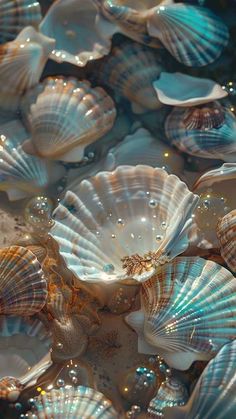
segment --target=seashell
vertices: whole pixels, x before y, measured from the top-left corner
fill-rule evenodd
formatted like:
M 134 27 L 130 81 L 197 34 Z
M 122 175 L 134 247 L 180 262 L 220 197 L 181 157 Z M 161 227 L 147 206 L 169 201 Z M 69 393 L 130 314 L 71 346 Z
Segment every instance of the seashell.
M 41 265 L 43 263 L 47 256 L 47 252 L 48 254 L 46 247 L 45 247 L 41 245 L 31 244 L 33 245 L 27 245 L 26 248 L 32 252 L 35 255 Z
M 51 340 L 50 335 L 41 322 L 37 319 L 12 316 L 1 316 L 0 317 L 0 398 L 17 398 L 23 387 L 27 387 L 35 384 L 37 380 L 49 367 L 52 363 L 50 354 Z
M 0 127 L 0 189 L 7 192 L 9 200 L 16 200 L 42 193 L 48 187 L 50 183 L 55 183 L 58 179 L 64 175 L 64 169 L 56 163 L 49 163 L 37 157 L 31 156 L 25 153 L 22 147 L 22 144 L 29 136 L 22 124 L 19 120 L 14 120 L 9 123 L 5 124 Z
M 29 316 L 39 312 L 45 304 L 47 296 L 47 283 L 40 265 L 33 253 L 25 248 L 18 246 L 12 246 L 0 250 L 0 314 L 28 315 Z
M 81 81 L 71 78 L 67 79 L 63 77 L 59 78 L 46 78 L 43 84 L 43 91 L 37 96 L 36 101 L 31 103 L 30 110 L 30 120 L 32 135 L 31 141 L 25 143 L 25 150 L 31 153 L 35 153 L 41 157 L 46 158 L 70 161 L 80 161 L 84 156 L 84 148 L 108 132 L 112 127 L 115 120 L 116 114 L 115 106 L 113 101 L 102 88 L 98 87 L 92 88 L 89 81 Z M 34 93 L 30 93 L 30 98 L 34 98 Z M 35 91 L 38 92 L 38 86 Z
M 38 83 L 50 53 L 54 46 L 54 40 L 39 33 L 32 27 L 25 27 L 19 34 L 15 40 L 0 46 L 0 69 L 1 87 L 0 92 L 1 108 L 6 111 L 16 112 L 18 109 L 21 95 L 28 89 Z
M 215 118 L 215 111 L 211 112 L 210 121 L 211 122 L 203 123 L 203 126 L 207 125 L 208 126 L 214 125 L 214 128 L 203 128 L 201 129 L 195 128 L 196 123 L 193 108 L 189 109 L 174 108 L 167 118 L 165 124 L 165 130 L 168 140 L 182 151 L 198 157 L 221 159 L 225 161 L 234 161 L 236 154 L 236 141 L 235 137 L 236 123 L 236 117 L 228 110 L 218 105 L 212 105 L 217 107 L 217 118 Z M 208 113 L 209 105 L 201 106 L 201 113 Z M 222 111 L 224 114 L 224 122 L 220 127 L 218 123 L 222 121 Z
M 188 392 L 186 386 L 179 380 L 177 378 L 169 377 L 162 383 L 158 390 L 156 395 L 150 402 L 147 410 L 149 418 L 163 418 L 163 411 L 166 407 L 171 406 L 169 407 L 185 405 L 188 400 Z
M 136 43 L 126 42 L 120 47 L 114 47 L 111 53 L 104 61 L 100 69 L 100 78 L 103 83 L 114 90 L 115 93 L 120 95 L 133 103 L 133 111 L 136 113 L 140 113 L 145 111 L 148 109 L 157 109 L 162 106 L 159 101 L 156 93 L 152 85 L 154 81 L 158 78 L 162 70 L 162 65 L 155 52 L 142 45 Z
M 223 165 L 216 169 L 211 170 L 205 173 L 194 183 L 193 188 L 194 190 L 212 186 L 213 184 L 228 180 L 235 179 L 236 177 L 236 163 L 224 163 Z
M 138 350 L 142 353 L 160 354 L 170 367 L 182 370 L 188 369 L 195 360 L 208 360 L 214 356 L 222 346 L 232 340 L 235 335 L 235 324 L 236 313 L 235 304 L 236 282 L 232 274 L 224 268 L 214 262 L 196 257 L 180 257 L 158 268 L 155 275 L 149 280 L 143 284 L 141 294 L 141 309 L 128 315 L 125 320 L 138 334 Z
M 207 65 L 215 61 L 221 54 L 228 42 L 229 36 L 228 29 L 221 19 L 208 9 L 179 3 L 180 4 L 173 4 L 156 7 L 148 19 L 147 26 L 149 35 L 157 38 L 177 61 L 187 66 L 194 67 L 199 67 Z
M 52 52 L 50 58 L 58 62 L 65 61 L 83 68 L 91 60 L 98 59 L 108 54 L 111 48 L 111 39 L 114 31 L 113 26 L 108 22 L 104 23 L 103 31 L 101 31 L 96 23 L 98 11 L 98 8 L 93 0 L 61 0 L 57 0 L 52 5 L 40 25 L 40 30 L 44 35 L 55 38 L 56 43 L 55 48 Z
M 188 403 L 182 407 L 178 407 L 166 408 L 164 412 L 164 419 L 192 419 L 197 418 L 212 419 L 210 418 L 218 419 L 222 418 L 222 413 L 224 418 L 234 418 L 236 414 L 235 396 L 236 384 L 235 364 L 236 360 L 236 340 L 235 340 L 222 347 L 222 348 L 214 359 L 210 361 L 200 377 Z
M 170 73 L 162 72 L 158 80 L 153 83 L 153 87 L 155 88 L 159 101 L 164 104 L 173 106 L 184 107 L 196 106 L 211 102 L 225 97 L 229 94 L 218 84 L 211 80 L 191 76 L 180 73 Z
M 81 280 L 95 282 L 117 281 L 123 279 L 134 278 L 139 281 L 143 281 L 153 274 L 157 265 L 164 263 L 184 251 L 188 246 L 188 231 L 192 222 L 191 216 L 198 201 L 198 196 L 191 194 L 186 185 L 173 175 L 169 175 L 162 169 L 141 165 L 137 166 L 120 166 L 113 172 L 100 172 L 95 176 L 78 184 L 73 191 L 68 191 L 54 212 L 54 224 L 50 232 L 51 236 L 58 242 L 61 254 L 70 270 Z
M 183 122 L 185 126 L 186 130 L 202 130 L 217 129 L 224 125 L 225 119 L 225 114 L 223 109 L 217 102 L 213 102 L 207 106 L 190 108 L 186 114 Z
M 38 1 L 30 0 L 0 0 L 0 43 L 4 43 L 13 40 L 17 36 L 19 32 L 27 26 L 32 26 L 37 28 L 42 18 L 40 5 Z
M 219 222 L 217 228 L 217 235 L 220 242 L 221 251 L 221 255 L 227 264 L 230 269 L 236 274 L 236 210 L 233 210 L 222 218 Z
M 101 393 L 91 388 L 83 386 L 73 387 L 68 386 L 65 388 L 61 388 L 58 390 L 53 389 L 47 393 L 34 398 L 34 410 L 32 413 L 28 412 L 28 417 L 31 418 L 35 417 L 39 419 L 49 419 L 47 418 L 56 419 L 59 417 L 64 418 L 76 419 L 80 418 L 87 419 L 118 419 L 120 417 L 113 407 L 112 403 Z

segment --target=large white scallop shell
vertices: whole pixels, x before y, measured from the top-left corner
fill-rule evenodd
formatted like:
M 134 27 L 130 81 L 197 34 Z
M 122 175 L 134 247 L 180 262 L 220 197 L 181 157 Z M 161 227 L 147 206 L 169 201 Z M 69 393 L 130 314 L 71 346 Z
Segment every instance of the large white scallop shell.
M 19 120 L 14 120 L 9 123 L 0 126 L 0 190 L 6 191 L 10 200 L 16 200 L 41 193 L 46 190 L 50 183 L 54 183 L 61 177 L 64 175 L 64 169 L 54 162 L 49 163 L 42 159 L 26 154 L 22 147 L 23 142 L 30 137 L 21 123 Z
M 32 0 L 0 0 L 0 43 L 4 43 L 13 40 L 19 32 L 27 26 L 33 26 L 37 28 L 42 18 L 41 13 L 40 5 L 38 1 Z
M 195 360 L 208 360 L 213 357 L 222 346 L 234 338 L 236 330 L 236 309 L 235 305 L 236 291 L 236 282 L 234 276 L 227 270 L 214 262 L 196 257 L 179 257 L 158 269 L 155 276 L 143 284 L 141 298 L 141 309 L 128 315 L 126 319 L 127 323 L 137 331 L 139 338 L 139 352 L 160 354 L 171 367 L 182 370 L 188 369 Z
M 220 56 L 224 48 L 228 44 L 229 35 L 227 27 L 220 18 L 208 9 L 189 5 L 182 3 L 160 6 L 153 9 L 153 13 L 149 16 L 147 25 L 149 35 L 158 38 L 170 53 L 181 63 L 187 66 L 196 67 L 204 66 L 213 62 Z
M 39 419 L 80 419 L 118 419 L 121 417 L 115 410 L 111 402 L 101 393 L 91 388 L 82 386 L 62 388 L 58 390 L 53 389 L 49 392 L 34 399 L 35 403 L 34 404 L 35 407 L 32 413 L 28 412 L 28 418 L 35 417 Z
M 236 383 L 235 362 L 236 364 L 236 339 L 223 347 L 219 352 L 214 359 L 210 361 L 199 379 L 188 403 L 182 407 L 178 407 L 166 408 L 164 412 L 164 419 L 194 419 L 198 418 L 205 419 L 220 419 L 224 418 L 230 419 L 236 417 L 236 405 L 235 401 Z
M 220 244 L 221 250 L 221 254 L 230 269 L 236 274 L 236 210 L 233 210 L 222 218 L 219 222 L 217 228 L 217 234 Z
M 54 40 L 43 35 L 37 32 L 34 28 L 29 26 L 23 29 L 16 38 L 17 39 L 0 46 L 0 74 L 1 82 L 0 97 L 1 101 L 0 108 L 6 111 L 8 110 L 12 112 L 17 111 L 19 105 L 20 97 L 26 90 L 38 83 L 45 65 L 54 46 Z
M 47 293 L 47 283 L 40 265 L 35 255 L 28 249 L 18 246 L 12 246 L 0 250 L 0 314 L 4 314 L 25 315 L 30 316 L 40 311 L 46 303 Z
M 137 166 L 120 166 L 113 172 L 101 172 L 92 178 L 83 181 L 75 187 L 73 191 L 68 191 L 54 213 L 55 222 L 50 233 L 59 244 L 61 254 L 65 260 L 69 269 L 82 280 L 95 282 L 102 281 L 115 281 L 128 278 L 134 278 L 140 281 L 147 279 L 153 272 L 155 264 L 163 263 L 181 253 L 188 247 L 188 231 L 192 222 L 191 216 L 198 201 L 198 196 L 194 195 L 188 190 L 187 186 L 174 175 L 168 175 L 165 170 L 148 166 L 139 165 Z M 132 269 L 127 269 L 121 261 L 126 255 L 131 264 Z M 139 268 L 144 261 L 144 269 L 135 269 L 136 255 L 140 261 Z M 151 265 L 148 257 L 144 257 L 148 252 L 152 253 L 153 258 Z
M 29 102 L 25 99 L 25 109 L 30 106 L 29 124 L 31 125 L 32 138 L 30 143 L 25 144 L 25 150 L 36 154 L 45 158 L 70 161 L 79 161 L 83 159 L 85 147 L 105 134 L 112 128 L 116 115 L 116 109 L 113 101 L 107 93 L 102 88 L 98 87 L 92 88 L 89 81 L 79 81 L 73 78 L 55 77 L 44 79 L 42 92 L 40 93 L 41 87 L 36 86 L 36 92 L 29 92 Z

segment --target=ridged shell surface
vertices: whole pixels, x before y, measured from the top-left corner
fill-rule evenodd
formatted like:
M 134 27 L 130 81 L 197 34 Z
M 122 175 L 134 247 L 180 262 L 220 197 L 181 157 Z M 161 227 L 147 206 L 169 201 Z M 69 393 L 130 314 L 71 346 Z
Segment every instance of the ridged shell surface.
M 41 419 L 97 419 L 117 419 L 120 417 L 113 407 L 111 402 L 101 393 L 91 388 L 82 386 L 74 387 L 57 390 L 51 390 L 50 392 L 35 399 L 35 408 L 32 414 L 28 411 L 29 418 L 34 417 Z
M 54 159 L 65 159 L 71 161 L 79 161 L 83 159 L 85 147 L 107 133 L 112 127 L 115 120 L 116 114 L 115 106 L 113 101 L 103 89 L 99 87 L 92 88 L 88 81 L 81 81 L 71 78 L 68 79 L 63 77 L 59 78 L 47 78 L 43 83 L 43 90 L 35 99 L 34 92 L 29 92 L 30 98 L 33 101 L 30 107 L 29 123 L 31 124 L 32 137 L 32 141 L 31 145 L 35 148 L 35 153 L 43 157 Z M 36 94 L 40 90 L 36 85 Z
M 41 12 L 40 5 L 38 1 L 30 0 L 0 0 L 0 43 L 4 43 L 13 40 L 22 29 L 27 26 L 32 26 L 37 27 L 40 22 L 42 17 Z
M 221 254 L 230 269 L 236 274 L 236 210 L 233 210 L 222 218 L 218 224 L 217 229 L 217 235 L 220 242 Z
M 20 381 L 17 379 L 13 377 L 5 377 L 1 379 L 0 380 L 0 399 L 3 399 L 8 400 L 12 402 L 16 401 L 19 396 L 21 391 L 22 391 L 23 387 Z
M 164 418 L 167 419 L 222 419 L 222 418 L 229 419 L 234 418 L 236 414 L 235 394 L 236 390 L 236 374 L 235 370 L 236 358 L 236 339 L 233 342 L 229 343 L 222 348 L 213 360 L 210 361 L 199 379 L 191 397 L 187 405 L 181 408 L 177 407 L 169 408 L 164 411 Z
M 50 233 L 59 245 L 61 254 L 70 270 L 82 280 L 95 282 L 100 281 L 115 281 L 129 277 L 143 280 L 152 274 L 151 270 L 142 274 L 128 274 L 122 266 L 121 259 L 127 255 L 132 259 L 132 256 L 138 254 L 142 256 L 150 251 L 155 253 L 157 265 L 183 252 L 188 245 L 188 231 L 192 222 L 191 216 L 198 201 L 198 197 L 190 192 L 185 184 L 174 175 L 168 175 L 165 170 L 148 166 L 140 165 L 136 166 L 120 166 L 113 172 L 101 172 L 92 178 L 83 181 L 74 187 L 73 191 L 68 191 L 53 214 L 55 222 Z
M 155 51 L 136 43 L 127 42 L 120 47 L 114 47 L 110 56 L 106 58 L 100 69 L 100 77 L 101 81 L 116 93 L 144 109 L 158 109 L 161 105 L 152 84 L 159 76 L 162 70 L 162 65 L 158 59 Z
M 33 253 L 22 247 L 16 245 L 0 250 L 0 314 L 32 315 L 41 310 L 45 304 L 47 295 L 47 284 L 43 272 L 39 263 Z
M 185 153 L 199 157 L 221 159 L 225 161 L 235 161 L 236 151 L 236 139 L 235 135 L 236 129 L 236 118 L 230 111 L 224 108 L 220 108 L 224 113 L 224 122 L 220 124 L 216 123 L 216 128 L 205 128 L 199 129 L 195 128 L 193 108 L 189 109 L 178 108 L 176 107 L 168 116 L 165 123 L 165 130 L 168 140 Z M 189 117 L 191 111 L 192 119 Z M 209 106 L 205 105 L 205 109 Z M 204 109 L 202 106 L 202 113 Z M 190 125 L 190 119 L 192 122 Z
M 187 66 L 198 67 L 204 66 L 213 62 L 220 56 L 225 46 L 227 45 L 229 37 L 228 29 L 221 19 L 208 9 L 180 3 L 157 7 L 153 12 L 148 21 L 148 34 L 159 39 L 176 60 Z
M 141 310 L 130 314 L 125 318 L 129 325 L 135 329 L 139 337 L 139 351 L 146 353 L 159 353 L 171 367 L 183 370 L 188 369 L 195 360 L 207 360 L 213 357 L 222 346 L 234 338 L 236 330 L 236 310 L 235 306 L 236 290 L 236 284 L 234 276 L 227 270 L 214 262 L 196 257 L 184 258 L 180 257 L 158 269 L 156 275 L 143 284 L 141 295 L 142 299 Z

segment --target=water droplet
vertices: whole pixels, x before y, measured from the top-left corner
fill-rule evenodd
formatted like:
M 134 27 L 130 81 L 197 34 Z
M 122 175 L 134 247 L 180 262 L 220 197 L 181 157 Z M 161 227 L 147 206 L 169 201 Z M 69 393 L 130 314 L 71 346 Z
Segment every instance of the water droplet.
M 78 374 L 79 373 L 75 370 L 70 370 L 69 373 L 68 373 L 71 378 L 75 376 L 75 378 Z
M 157 235 L 156 237 L 156 241 L 161 241 L 163 238 L 163 236 L 161 235 Z
M 112 239 L 115 239 L 117 237 L 115 236 L 117 235 L 113 234 L 111 235 Z
M 203 204 L 204 209 L 208 210 L 210 206 L 210 201 L 209 200 L 205 200 L 204 199 Z
M 123 227 L 125 225 L 125 221 L 121 218 L 120 217 L 117 221 L 117 225 L 120 227 Z
M 60 342 L 59 341 L 56 345 L 57 349 L 63 349 L 63 344 Z
M 73 376 L 71 380 L 73 384 L 77 384 L 78 382 L 78 378 L 74 376 L 74 378 Z
M 161 224 L 162 229 L 165 230 L 166 230 L 167 226 L 167 224 L 164 220 Z
M 141 234 L 140 236 L 139 234 L 138 239 L 141 240 L 142 238 Z
M 131 238 L 134 239 L 135 237 L 133 233 L 131 233 Z
M 98 230 L 96 233 L 97 236 L 100 236 L 100 232 Z
M 115 265 L 110 264 L 106 264 L 105 266 L 104 264 L 103 271 L 106 273 L 113 273 L 115 269 L 114 266 Z
M 65 383 L 63 379 L 59 378 L 56 383 L 59 388 L 62 387 L 64 387 Z
M 151 199 L 149 202 L 149 207 L 152 208 L 156 208 L 158 204 L 158 203 L 155 199 Z

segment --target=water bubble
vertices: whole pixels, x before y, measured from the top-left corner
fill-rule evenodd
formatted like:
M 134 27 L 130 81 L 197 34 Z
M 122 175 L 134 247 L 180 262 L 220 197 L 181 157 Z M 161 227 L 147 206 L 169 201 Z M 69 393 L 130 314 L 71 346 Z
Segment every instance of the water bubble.
M 141 234 L 140 236 L 139 234 L 138 239 L 141 240 L 142 238 Z
M 57 349 L 61 349 L 59 350 L 63 349 L 63 344 L 60 342 L 59 341 L 56 345 Z
M 73 384 L 77 384 L 78 382 L 78 378 L 74 376 L 74 378 L 73 376 L 71 380 Z
M 166 230 L 167 226 L 167 224 L 164 220 L 161 224 L 162 229 L 165 230 Z
M 117 237 L 115 236 L 117 235 L 113 234 L 111 235 L 112 239 L 115 239 Z
M 117 225 L 120 227 L 123 227 L 125 225 L 125 221 L 121 218 L 120 217 L 117 221 Z
M 131 234 L 131 238 L 134 239 L 135 237 L 135 236 L 132 232 Z
M 56 383 L 59 388 L 62 387 L 66 386 L 65 385 L 65 383 L 63 379 L 59 378 Z
M 68 373 L 71 378 L 75 376 L 75 378 L 78 374 L 79 373 L 75 370 L 70 370 L 69 373 Z
M 161 241 L 163 238 L 163 236 L 161 235 L 157 235 L 156 237 L 156 241 Z
M 208 210 L 210 207 L 210 201 L 206 199 L 203 201 L 203 205 L 204 209 Z
M 115 269 L 114 266 L 115 265 L 110 264 L 106 264 L 105 266 L 104 264 L 103 271 L 106 273 L 113 273 Z
M 158 204 L 158 203 L 155 199 L 151 199 L 149 202 L 149 207 L 152 208 L 156 208 Z

